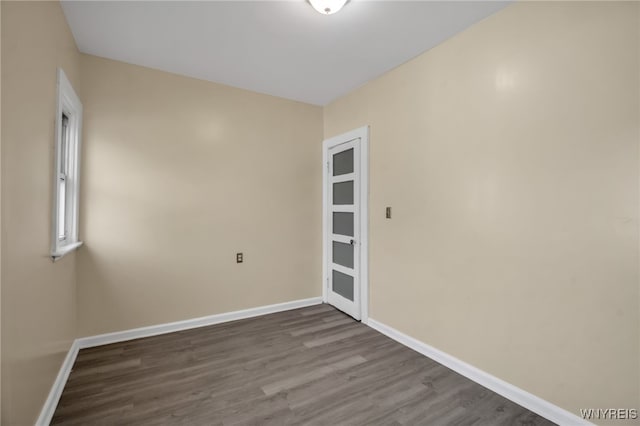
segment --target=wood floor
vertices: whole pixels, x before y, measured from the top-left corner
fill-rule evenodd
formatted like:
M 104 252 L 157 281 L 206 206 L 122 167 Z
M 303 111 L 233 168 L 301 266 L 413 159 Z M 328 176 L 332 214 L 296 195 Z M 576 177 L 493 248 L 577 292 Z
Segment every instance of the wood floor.
M 51 424 L 70 425 L 287 425 L 291 424 L 334 425 L 552 425 L 550 422 L 390 339 L 325 304 L 256 318 L 81 350 L 75 363 Z

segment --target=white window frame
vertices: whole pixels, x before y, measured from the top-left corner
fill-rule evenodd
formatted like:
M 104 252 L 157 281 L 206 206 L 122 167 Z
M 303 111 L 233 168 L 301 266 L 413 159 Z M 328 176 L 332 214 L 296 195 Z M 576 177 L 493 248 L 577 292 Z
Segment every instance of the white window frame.
M 62 69 L 59 68 L 57 74 L 57 103 L 55 127 L 55 145 L 53 183 L 53 205 L 51 245 L 51 256 L 54 261 L 81 246 L 82 242 L 78 239 L 78 226 L 80 154 L 83 110 L 80 100 Z M 66 137 L 66 173 L 61 173 L 65 152 L 63 152 L 63 137 Z M 63 114 L 68 118 L 66 135 L 62 136 L 63 124 Z M 60 181 L 64 180 L 65 190 L 65 199 L 61 201 Z M 65 230 L 61 231 L 59 224 L 64 213 Z

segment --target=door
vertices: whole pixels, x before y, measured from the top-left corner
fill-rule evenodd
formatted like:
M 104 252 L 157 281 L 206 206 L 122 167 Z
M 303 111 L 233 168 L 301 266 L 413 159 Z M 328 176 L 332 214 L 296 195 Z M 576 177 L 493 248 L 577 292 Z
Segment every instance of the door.
M 363 137 L 357 133 L 351 132 L 342 136 L 325 141 L 325 213 L 325 257 L 324 274 L 326 282 L 325 301 L 358 320 L 362 318 L 363 291 L 362 287 L 363 255 L 363 234 L 366 234 L 366 219 L 363 221 L 362 196 L 362 153 Z

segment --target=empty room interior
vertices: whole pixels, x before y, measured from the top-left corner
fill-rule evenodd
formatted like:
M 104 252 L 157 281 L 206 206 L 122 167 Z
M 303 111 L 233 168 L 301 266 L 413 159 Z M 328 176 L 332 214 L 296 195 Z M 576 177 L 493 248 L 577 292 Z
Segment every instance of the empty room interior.
M 268 0 L 264 1 L 1 1 L 0 291 L 1 425 L 84 425 L 640 425 L 640 1 L 468 1 Z

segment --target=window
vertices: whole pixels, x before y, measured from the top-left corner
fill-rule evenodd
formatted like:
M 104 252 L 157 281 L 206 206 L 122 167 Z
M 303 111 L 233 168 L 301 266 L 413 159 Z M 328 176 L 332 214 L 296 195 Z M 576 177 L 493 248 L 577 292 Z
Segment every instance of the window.
M 54 260 L 77 248 L 82 244 L 78 238 L 78 212 L 80 148 L 82 116 L 82 105 L 66 76 L 62 69 L 58 69 L 58 105 L 56 118 L 54 194 L 52 243 L 51 248 L 51 255 Z

